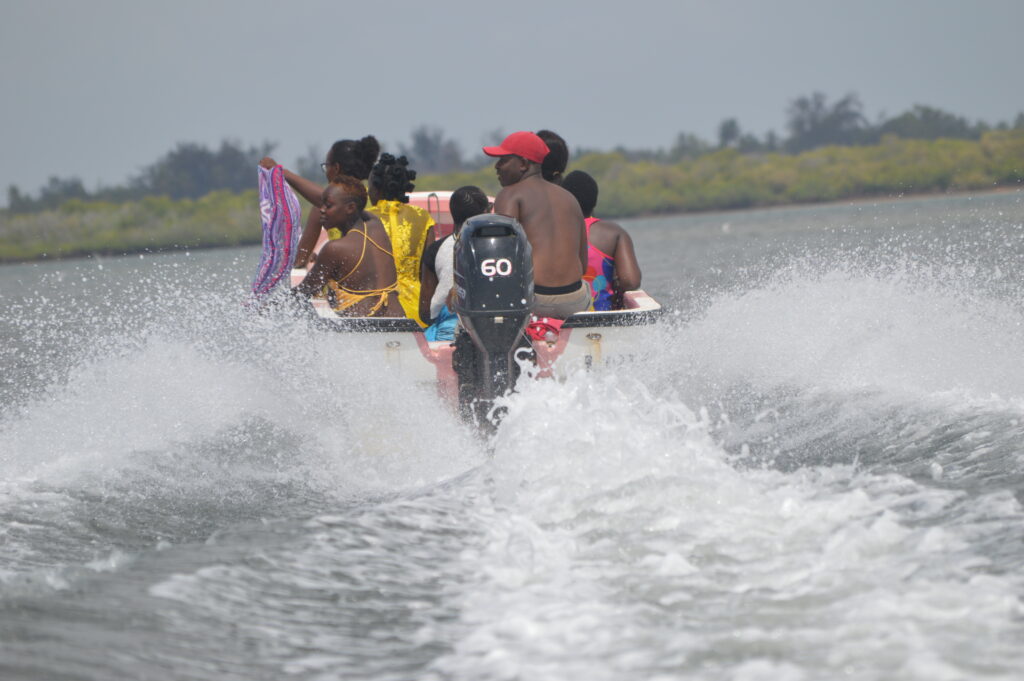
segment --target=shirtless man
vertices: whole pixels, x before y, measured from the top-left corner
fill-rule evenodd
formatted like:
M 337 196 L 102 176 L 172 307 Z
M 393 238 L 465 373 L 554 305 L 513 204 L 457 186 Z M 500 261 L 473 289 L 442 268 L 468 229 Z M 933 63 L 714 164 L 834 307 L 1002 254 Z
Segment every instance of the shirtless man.
M 363 184 L 354 177 L 338 176 L 323 191 L 320 209 L 321 225 L 325 230 L 338 229 L 342 237 L 325 242 L 309 274 L 293 291 L 306 296 L 318 296 L 324 291 L 333 309 L 342 314 L 354 316 L 399 317 L 405 315 L 398 299 L 396 271 L 388 236 L 378 217 L 365 211 L 367 192 Z
M 483 148 L 484 153 L 498 158 L 495 166 L 502 189 L 495 199 L 494 213 L 513 217 L 522 225 L 532 248 L 535 288 L 535 303 L 532 311 L 536 316 L 563 319 L 589 308 L 591 301 L 588 287 L 581 278 L 587 264 L 588 248 L 584 219 L 578 202 L 569 192 L 542 178 L 541 165 L 549 150 L 546 144 L 533 132 L 515 132 L 504 139 L 500 146 Z

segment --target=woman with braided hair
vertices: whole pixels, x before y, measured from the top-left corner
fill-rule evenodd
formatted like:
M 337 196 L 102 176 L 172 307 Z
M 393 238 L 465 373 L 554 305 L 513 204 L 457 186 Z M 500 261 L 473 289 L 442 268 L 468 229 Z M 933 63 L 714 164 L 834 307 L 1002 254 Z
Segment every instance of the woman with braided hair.
M 435 242 L 434 220 L 426 210 L 408 204 L 409 199 L 408 192 L 413 191 L 416 172 L 408 167 L 408 159 L 404 156 L 396 157 L 385 152 L 371 171 L 369 181 L 369 198 L 373 206 L 368 210 L 380 218 L 390 239 L 398 277 L 399 299 L 406 315 L 424 327 L 428 324 L 421 318 L 419 313 L 421 260 L 426 245 Z
M 359 180 L 367 180 L 380 151 L 380 146 L 375 137 L 369 135 L 357 140 L 346 139 L 335 142 L 327 153 L 325 161 L 321 166 L 329 183 L 342 176 L 354 177 Z M 318 210 L 310 210 L 296 252 L 293 267 L 299 269 L 306 268 L 321 234 L 320 214 Z M 317 208 L 321 206 L 324 187 L 286 169 L 282 168 L 286 181 L 299 194 Z M 278 165 L 273 158 L 265 157 L 260 162 L 261 167 L 271 169 Z

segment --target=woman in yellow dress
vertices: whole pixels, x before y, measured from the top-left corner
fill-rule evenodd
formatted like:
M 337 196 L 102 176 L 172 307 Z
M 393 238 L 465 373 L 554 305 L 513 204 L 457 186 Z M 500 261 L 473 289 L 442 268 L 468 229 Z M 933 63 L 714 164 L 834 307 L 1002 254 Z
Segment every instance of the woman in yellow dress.
M 367 210 L 378 216 L 385 227 L 391 243 L 398 279 L 399 299 L 406 316 L 413 319 L 423 327 L 428 324 L 419 316 L 420 280 L 420 264 L 425 247 L 435 240 L 434 220 L 426 210 L 408 204 L 408 193 L 414 189 L 413 181 L 417 173 L 409 168 L 406 156 L 395 157 L 385 152 L 371 171 L 369 179 L 369 198 L 373 206 Z

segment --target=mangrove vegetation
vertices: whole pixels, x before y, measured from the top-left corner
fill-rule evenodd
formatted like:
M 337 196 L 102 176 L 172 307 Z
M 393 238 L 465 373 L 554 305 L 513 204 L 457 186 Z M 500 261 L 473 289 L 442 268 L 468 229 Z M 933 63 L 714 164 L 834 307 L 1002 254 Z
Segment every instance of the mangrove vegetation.
M 716 143 L 682 132 L 669 148 L 652 150 L 618 149 L 610 151 L 574 148 L 569 169 L 585 170 L 596 178 L 601 188 L 597 214 L 609 218 L 697 211 L 723 210 L 913 194 L 977 191 L 1024 186 L 1024 113 L 1013 122 L 988 125 L 922 106 L 870 125 L 855 94 L 830 103 L 822 94 L 794 99 L 787 112 L 787 136 L 745 134 L 736 118 L 723 120 Z M 0 212 L 0 262 L 173 249 L 258 244 L 261 240 L 256 184 L 257 159 L 272 152 L 274 144 L 249 147 L 226 141 L 216 150 L 183 143 L 122 186 L 88 192 L 77 178 L 52 178 L 35 197 L 9 186 L 7 208 Z M 475 162 L 465 160 L 457 144 L 436 128 L 421 126 L 413 131 L 411 142 L 395 150 L 408 155 L 420 172 L 416 190 L 448 190 L 474 183 L 493 195 L 499 188 L 490 160 L 477 153 Z M 294 164 L 295 171 L 321 182 L 320 152 L 312 148 Z M 500 140 L 503 131 L 494 131 L 491 136 Z

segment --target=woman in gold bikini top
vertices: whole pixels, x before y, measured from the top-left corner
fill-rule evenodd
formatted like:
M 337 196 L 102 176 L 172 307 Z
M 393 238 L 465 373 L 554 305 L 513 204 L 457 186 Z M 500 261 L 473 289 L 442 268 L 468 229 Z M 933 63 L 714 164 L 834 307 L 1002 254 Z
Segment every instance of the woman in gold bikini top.
M 401 317 L 404 313 L 399 301 L 396 271 L 388 237 L 378 218 L 364 211 L 367 199 L 366 189 L 360 181 L 347 176 L 340 176 L 324 189 L 320 210 L 322 226 L 327 230 L 338 229 L 342 237 L 327 242 L 320 251 L 315 264 L 296 291 L 309 296 L 326 297 L 335 311 L 352 316 Z

